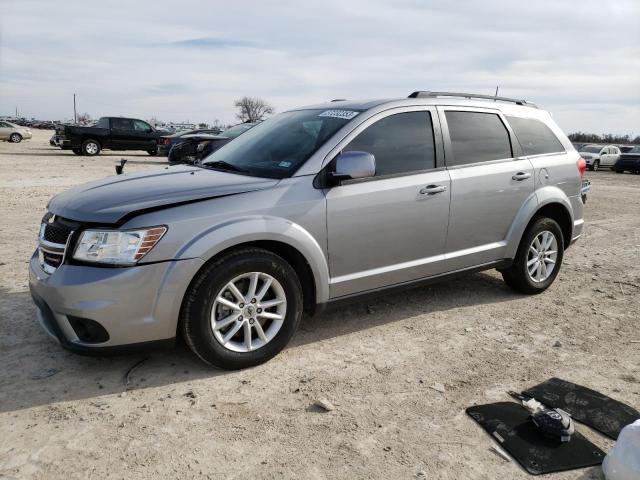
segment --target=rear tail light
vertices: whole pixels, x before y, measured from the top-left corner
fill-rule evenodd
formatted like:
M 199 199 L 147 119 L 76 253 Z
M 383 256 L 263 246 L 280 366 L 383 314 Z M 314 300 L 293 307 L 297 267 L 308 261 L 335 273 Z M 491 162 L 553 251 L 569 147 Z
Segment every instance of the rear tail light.
M 585 173 L 587 166 L 585 159 L 581 158 L 580 157 L 577 163 L 577 167 L 579 171 L 581 179 L 584 179 Z
M 163 141 L 164 145 L 170 145 L 171 142 L 169 138 L 165 138 Z

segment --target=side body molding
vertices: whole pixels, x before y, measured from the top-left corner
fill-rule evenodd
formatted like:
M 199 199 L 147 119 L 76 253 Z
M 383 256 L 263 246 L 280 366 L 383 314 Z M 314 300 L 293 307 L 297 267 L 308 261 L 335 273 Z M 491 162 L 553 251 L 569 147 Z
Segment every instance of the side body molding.
M 316 292 L 316 303 L 323 303 L 329 300 L 329 273 L 327 259 L 323 250 L 314 237 L 300 225 L 283 218 L 268 216 L 248 216 L 231 220 L 209 227 L 187 243 L 176 254 L 176 259 L 199 258 L 206 262 L 217 254 L 231 247 L 253 241 L 277 241 L 288 245 L 296 249 L 303 255 L 310 267 L 313 274 Z
M 548 204 L 554 203 L 558 203 L 564 206 L 571 219 L 572 225 L 574 220 L 570 201 L 566 194 L 559 188 L 555 186 L 550 185 L 538 189 L 527 198 L 518 212 L 507 234 L 507 244 L 505 252 L 505 258 L 514 258 L 516 254 L 520 240 L 528 224 L 538 210 Z

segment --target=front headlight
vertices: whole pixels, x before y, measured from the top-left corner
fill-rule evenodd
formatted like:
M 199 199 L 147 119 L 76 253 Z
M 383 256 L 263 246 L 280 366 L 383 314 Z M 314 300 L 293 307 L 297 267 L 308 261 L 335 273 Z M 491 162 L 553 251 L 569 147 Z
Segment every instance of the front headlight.
M 143 229 L 131 230 L 84 230 L 73 254 L 74 259 L 88 262 L 121 265 L 133 265 L 152 249 L 167 231 L 167 227 L 160 226 Z

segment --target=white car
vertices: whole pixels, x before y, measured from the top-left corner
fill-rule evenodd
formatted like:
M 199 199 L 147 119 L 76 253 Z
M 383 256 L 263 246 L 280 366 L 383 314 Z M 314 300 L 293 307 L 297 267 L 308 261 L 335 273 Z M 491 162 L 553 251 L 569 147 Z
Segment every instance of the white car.
M 590 144 L 592 145 L 586 145 L 581 148 L 579 152 L 586 162 L 589 170 L 596 171 L 602 166 L 613 167 L 617 160 L 619 159 L 621 152 L 618 147 L 611 145 L 604 146 Z
M 24 139 L 28 139 L 32 138 L 32 133 L 28 128 L 24 127 L 11 123 L 7 121 L 0 121 L 0 140 L 8 141 L 14 143 L 18 143 Z

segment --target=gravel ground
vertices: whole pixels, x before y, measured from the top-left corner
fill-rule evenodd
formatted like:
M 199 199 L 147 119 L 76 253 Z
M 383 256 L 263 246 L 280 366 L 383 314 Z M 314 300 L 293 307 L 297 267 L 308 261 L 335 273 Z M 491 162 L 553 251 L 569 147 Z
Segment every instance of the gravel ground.
M 393 295 L 305 319 L 289 348 L 267 364 L 246 371 L 228 372 L 209 369 L 181 345 L 172 350 L 109 358 L 81 357 L 63 350 L 40 331 L 27 287 L 27 264 L 48 199 L 68 187 L 112 174 L 115 161 L 128 157 L 127 171 L 164 167 L 163 159 L 142 153 L 107 153 L 94 158 L 81 157 L 48 146 L 49 131 L 36 131 L 34 139 L 18 144 L 0 143 L 0 348 L 0 478 L 130 478 L 298 478 L 321 479 L 367 478 L 518 479 L 530 476 L 514 462 L 509 462 L 490 451 L 493 442 L 463 411 L 472 404 L 508 400 L 506 390 L 519 390 L 555 375 L 587 386 L 639 408 L 640 404 L 640 331 L 640 175 L 589 172 L 594 187 L 586 206 L 585 236 L 568 250 L 562 270 L 552 288 L 534 298 L 511 293 L 495 270 Z M 600 467 L 551 475 L 558 479 L 603 479 Z M 583 426 L 577 428 L 607 451 L 612 443 Z M 325 412 L 312 405 L 325 398 L 335 409 Z M 146 358 L 131 374 L 128 388 L 122 381 L 129 367 Z

